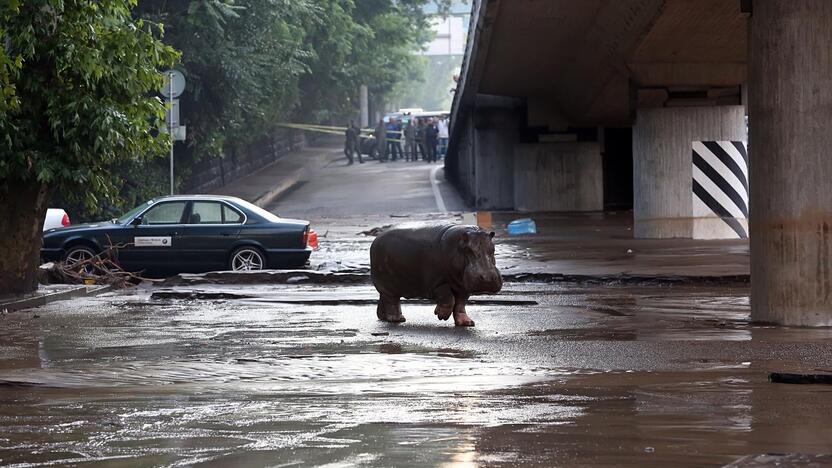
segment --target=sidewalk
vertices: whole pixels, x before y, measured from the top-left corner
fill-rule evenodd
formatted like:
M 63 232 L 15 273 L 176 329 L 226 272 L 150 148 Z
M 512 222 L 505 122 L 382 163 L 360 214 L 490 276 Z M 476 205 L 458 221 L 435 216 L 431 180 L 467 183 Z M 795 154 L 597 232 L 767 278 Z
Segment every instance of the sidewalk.
M 38 290 L 34 293 L 23 296 L 0 296 L 0 313 L 4 312 L 9 312 L 38 307 L 53 302 L 104 293 L 112 289 L 110 285 L 91 285 L 91 286 L 72 284 L 56 284 L 54 285 L 39 285 Z
M 212 194 L 238 197 L 261 207 L 265 207 L 289 191 L 307 177 L 310 172 L 332 160 L 344 157 L 342 148 L 334 144 L 330 144 L 325 140 L 317 146 L 307 147 L 299 150 L 293 151 L 274 163 L 261 169 L 253 174 L 240 178 L 212 191 Z

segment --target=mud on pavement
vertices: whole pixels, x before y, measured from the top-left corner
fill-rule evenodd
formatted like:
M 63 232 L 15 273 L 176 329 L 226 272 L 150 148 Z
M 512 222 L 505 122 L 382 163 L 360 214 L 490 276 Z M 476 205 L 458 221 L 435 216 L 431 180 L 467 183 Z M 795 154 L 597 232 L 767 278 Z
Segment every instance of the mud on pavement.
M 375 320 L 375 290 L 368 284 L 202 285 L 140 290 L 50 305 L 37 311 L 8 314 L 0 319 L 0 462 L 4 464 L 70 464 L 263 466 L 332 464 L 377 466 L 472 465 L 723 465 L 737 461 L 750 467 L 768 453 L 784 453 L 778 460 L 823 460 L 817 456 L 830 452 L 830 435 L 825 415 L 832 392 L 828 386 L 793 386 L 768 383 L 768 372 L 782 370 L 808 371 L 829 367 L 832 331 L 760 327 L 748 323 L 748 301 L 745 287 L 610 286 L 562 284 L 509 284 L 499 297 L 483 297 L 468 309 L 478 326 L 463 330 L 435 320 L 430 303 L 407 303 L 403 307 L 407 322 L 397 326 Z

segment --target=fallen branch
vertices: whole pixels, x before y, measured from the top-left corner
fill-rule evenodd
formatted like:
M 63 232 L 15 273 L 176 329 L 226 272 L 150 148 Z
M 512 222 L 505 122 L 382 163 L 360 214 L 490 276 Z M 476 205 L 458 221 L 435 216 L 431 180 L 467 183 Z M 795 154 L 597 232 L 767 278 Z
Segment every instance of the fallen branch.
M 43 284 L 84 284 L 88 283 L 101 284 L 107 284 L 117 288 L 123 288 L 130 287 L 145 281 L 160 281 L 140 276 L 142 272 L 128 272 L 118 262 L 118 250 L 133 244 L 127 243 L 114 245 L 108 236 L 109 246 L 101 252 L 91 258 L 70 264 L 63 262 L 56 262 L 45 268 L 41 267 L 39 280 Z

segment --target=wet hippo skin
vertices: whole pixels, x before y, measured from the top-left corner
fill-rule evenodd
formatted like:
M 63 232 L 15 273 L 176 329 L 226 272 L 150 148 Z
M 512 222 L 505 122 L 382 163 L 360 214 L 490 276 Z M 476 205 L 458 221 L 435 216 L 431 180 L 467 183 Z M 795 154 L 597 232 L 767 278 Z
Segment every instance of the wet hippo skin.
M 470 295 L 498 293 L 502 287 L 502 278 L 495 264 L 493 238 L 495 234 L 474 226 L 451 225 L 397 227 L 383 233 L 374 240 L 370 251 L 372 281 L 380 295 L 376 316 L 381 320 L 391 322 L 405 322 L 400 303 L 401 298 L 423 298 L 437 302 L 435 313 L 440 320 L 447 320 L 453 314 L 455 326 L 474 326 L 474 321 L 466 314 L 465 305 Z

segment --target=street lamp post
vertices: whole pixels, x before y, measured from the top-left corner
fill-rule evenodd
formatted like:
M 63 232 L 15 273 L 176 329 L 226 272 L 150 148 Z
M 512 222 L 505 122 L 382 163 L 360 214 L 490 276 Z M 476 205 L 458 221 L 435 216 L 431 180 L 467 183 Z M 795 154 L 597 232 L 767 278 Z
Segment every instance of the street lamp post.
M 170 194 L 174 195 L 175 190 L 174 185 L 174 145 L 175 141 L 174 136 L 173 100 L 174 92 L 173 86 L 174 82 L 174 73 L 172 70 L 168 72 L 169 78 L 169 88 L 170 104 L 171 108 L 169 122 L 170 150 Z
M 184 139 L 185 131 L 185 127 L 180 125 L 179 118 L 179 107 L 177 98 L 181 95 L 185 88 L 185 79 L 183 74 L 177 70 L 172 69 L 165 72 L 167 83 L 160 89 L 160 93 L 167 99 L 168 110 L 166 116 L 167 129 L 169 133 L 170 141 L 170 193 L 172 196 L 175 192 L 174 165 L 174 147 L 175 141 Z

